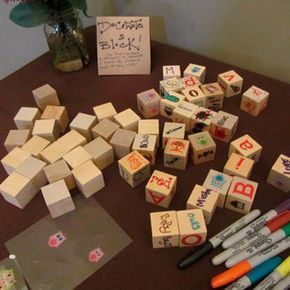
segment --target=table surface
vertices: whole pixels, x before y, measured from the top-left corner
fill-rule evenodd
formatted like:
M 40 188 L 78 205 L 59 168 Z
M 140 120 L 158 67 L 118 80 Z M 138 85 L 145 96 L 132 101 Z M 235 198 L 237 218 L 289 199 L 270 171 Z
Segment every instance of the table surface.
M 290 85 L 254 73 L 179 49 L 152 41 L 152 75 L 134 76 L 98 76 L 96 68 L 96 53 L 95 26 L 86 30 L 90 49 L 91 61 L 88 67 L 78 73 L 61 73 L 54 70 L 51 65 L 50 56 L 46 53 L 0 82 L 0 121 L 1 125 L 0 140 L 2 145 L 9 131 L 15 128 L 13 118 L 21 106 L 36 106 L 31 91 L 47 82 L 58 91 L 62 104 L 67 107 L 71 119 L 79 112 L 93 114 L 92 106 L 111 101 L 119 112 L 129 107 L 137 112 L 136 94 L 151 88 L 158 89 L 162 74 L 162 65 L 179 64 L 183 71 L 190 62 L 207 66 L 207 75 L 206 82 L 214 82 L 217 78 L 217 74 L 232 69 L 236 70 L 244 79 L 243 91 L 253 84 L 270 92 L 270 98 L 266 110 L 257 118 L 239 110 L 241 95 L 225 99 L 223 110 L 239 116 L 239 123 L 235 138 L 247 134 L 253 137 L 263 148 L 261 159 L 254 167 L 251 179 L 259 183 L 258 190 L 253 208 L 258 208 L 265 212 L 286 199 L 290 195 L 278 190 L 266 183 L 268 172 L 281 152 L 289 156 L 289 107 Z M 103 171 L 106 184 L 105 188 L 93 196 L 128 234 L 132 238 L 133 243 L 80 285 L 77 289 L 186 289 L 203 290 L 210 289 L 210 277 L 224 270 L 223 266 L 213 267 L 209 260 L 221 250 L 216 250 L 185 271 L 178 271 L 175 264 L 192 249 L 186 248 L 152 249 L 149 212 L 165 210 L 145 201 L 144 184 L 133 189 L 119 176 L 116 162 Z M 190 161 L 185 172 L 163 167 L 163 153 L 159 152 L 156 165 L 151 168 L 163 170 L 178 177 L 177 191 L 169 209 L 181 210 L 185 208 L 186 201 L 194 185 L 202 184 L 210 168 L 221 172 L 227 159 L 228 144 L 217 141 L 216 160 L 195 166 Z M 19 209 L 0 198 L 0 260 L 8 256 L 4 243 L 49 213 L 42 196 L 38 194 L 24 210 Z M 208 238 L 242 216 L 228 209 L 217 209 L 212 221 L 208 228 Z M 0 175 L 1 182 L 7 175 L 4 170 L 1 166 Z M 4 146 L 0 146 L 0 156 L 3 157 L 6 153 Z M 165 118 L 160 117 L 162 129 Z

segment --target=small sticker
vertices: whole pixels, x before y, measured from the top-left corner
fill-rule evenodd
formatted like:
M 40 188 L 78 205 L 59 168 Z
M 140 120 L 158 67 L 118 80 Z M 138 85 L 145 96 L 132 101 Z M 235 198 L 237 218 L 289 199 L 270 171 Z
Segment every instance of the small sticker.
M 50 236 L 48 240 L 48 246 L 52 248 L 58 248 L 65 240 L 66 239 L 62 232 L 60 231 L 55 234 Z
M 99 247 L 95 249 L 90 252 L 88 258 L 89 261 L 94 263 L 99 261 L 105 254 L 104 253 L 101 249 L 101 247 L 100 249 Z

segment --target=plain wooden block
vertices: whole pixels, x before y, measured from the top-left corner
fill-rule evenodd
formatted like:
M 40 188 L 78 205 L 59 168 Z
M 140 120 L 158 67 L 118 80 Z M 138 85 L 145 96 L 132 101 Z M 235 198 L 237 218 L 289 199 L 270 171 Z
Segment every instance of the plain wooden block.
M 17 113 L 14 118 L 14 122 L 17 128 L 20 129 L 32 129 L 34 124 L 35 120 L 39 119 L 41 114 L 39 109 L 35 107 L 21 107 Z
M 56 141 L 59 137 L 60 136 L 60 132 L 59 127 L 56 120 L 52 119 L 45 119 L 47 120 L 42 119 L 40 120 L 36 120 L 32 131 L 32 135 L 34 136 L 36 135 L 46 139 L 51 142 L 52 142 Z
M 55 218 L 59 216 L 63 215 L 75 209 L 75 206 L 69 191 L 64 180 L 60 180 L 45 186 L 41 188 L 42 193 L 43 197 L 52 217 Z
M 93 109 L 98 121 L 99 122 L 104 119 L 108 119 L 113 120 L 113 116 L 117 114 L 117 113 L 112 103 L 111 102 L 107 102 L 109 103 L 106 103 L 93 107 Z
M 240 105 L 241 110 L 245 111 L 254 116 L 258 116 L 266 107 L 268 102 L 269 94 L 270 93 L 266 91 L 255 86 L 251 86 L 245 93 L 244 91 L 241 102 L 241 107 Z
M 22 129 L 18 130 L 10 130 L 4 142 L 4 146 L 8 152 L 12 151 L 14 148 L 18 147 L 22 147 L 31 137 L 31 131 L 28 129 Z
M 41 157 L 40 154 L 46 147 L 50 145 L 51 142 L 44 138 L 35 135 L 22 146 L 21 149 L 29 153 L 35 157 L 39 158 Z
M 178 78 L 174 77 L 175 78 L 172 78 L 160 81 L 159 84 L 160 93 L 161 97 L 170 92 L 180 92 L 183 88 L 182 84 Z
M 142 119 L 138 121 L 138 134 L 144 134 L 155 135 L 157 139 L 157 143 L 155 144 L 159 145 L 159 119 L 154 119 L 146 120 Z
M 87 161 L 87 162 L 83 164 L 77 168 L 73 170 L 72 171 L 76 184 L 78 188 L 84 195 L 87 198 L 99 191 L 105 187 L 105 184 L 102 172 L 99 169 L 92 161 Z
M 224 173 L 211 169 L 208 174 L 203 184 L 204 187 L 212 189 L 218 192 L 219 196 L 217 206 L 220 208 L 224 208 L 224 206 L 227 194 L 233 179 L 234 178 Z
M 152 244 L 153 248 L 162 248 L 177 247 L 179 244 L 179 229 L 177 219 L 176 211 L 163 211 L 161 212 L 154 212 L 150 213 L 151 230 L 152 240 Z
M 230 157 L 233 152 L 237 153 L 243 156 L 254 160 L 255 164 L 259 161 L 262 151 L 262 146 L 259 144 L 251 137 L 247 134 L 246 134 L 231 142 L 229 148 L 228 157 Z
M 49 84 L 46 84 L 32 91 L 35 101 L 38 107 L 42 110 L 44 110 L 46 106 L 51 105 L 56 105 L 56 106 L 60 105 L 56 90 L 52 88 Z
M 209 131 L 212 120 L 214 119 L 217 114 L 217 113 L 209 109 L 201 107 L 199 107 L 194 113 L 192 117 L 192 121 L 191 128 L 192 126 L 191 132 L 194 133 L 198 133 L 204 131 Z
M 135 132 L 118 128 L 115 132 L 110 141 L 110 145 L 113 147 L 116 159 L 117 158 L 121 158 L 130 153 L 134 140 L 136 134 Z
M 120 126 L 112 121 L 108 119 L 103 119 L 102 121 L 92 128 L 92 132 L 93 138 L 102 137 L 105 141 L 109 142 L 111 138 L 115 132 Z
M 157 151 L 157 139 L 156 135 L 142 134 L 137 134 L 135 137 L 134 142 L 132 147 L 132 151 L 137 151 L 150 162 L 151 166 L 155 164 L 156 155 Z
M 216 144 L 210 135 L 207 131 L 189 135 L 188 136 L 193 153 L 192 159 L 194 164 L 198 164 L 214 160 L 216 151 Z
M 177 177 L 164 172 L 155 169 L 146 185 L 145 190 L 146 201 L 165 208 L 168 208 L 173 198 L 176 191 L 177 181 Z
M 162 148 L 164 149 L 169 138 L 180 139 L 184 139 L 185 135 L 185 124 L 170 122 L 165 122 L 164 125 L 163 129 L 162 142 Z
M 189 87 L 185 89 L 182 90 L 182 94 L 185 96 L 185 100 L 191 103 L 200 107 L 205 107 L 206 105 L 206 97 L 202 91 L 199 87 L 200 86 L 195 86 L 193 87 Z
M 187 66 L 188 67 L 184 70 L 183 75 L 184 77 L 189 76 L 194 76 L 202 83 L 206 82 L 205 81 L 206 75 L 206 67 L 201 65 L 193 64 L 192 63 Z
M 224 96 L 227 98 L 235 95 L 238 95 L 241 91 L 242 90 L 243 78 L 233 70 L 231 70 L 226 72 L 225 72 L 218 75 L 218 77 L 217 81 L 223 89 L 225 94 Z
M 197 246 L 202 244 L 206 241 L 207 233 L 207 229 L 204 218 L 203 213 L 201 209 L 186 209 L 188 210 L 177 211 L 177 217 L 180 236 L 179 243 L 179 247 L 184 247 Z
M 290 191 L 290 159 L 288 156 L 281 154 L 276 161 L 272 167 L 270 171 L 266 182 L 272 185 L 281 190 L 285 191 L 286 193 Z
M 56 142 L 54 142 L 48 146 L 40 153 L 41 159 L 50 164 L 52 164 L 54 163 L 63 157 L 68 151 L 64 147 L 60 145 Z
M 225 205 L 225 208 L 227 208 L 238 212 L 244 214 L 248 213 L 251 209 L 256 193 L 258 185 L 258 183 L 242 178 L 234 176 L 233 180 L 230 189 L 229 189 Z
M 160 114 L 160 101 L 161 99 L 159 95 L 156 91 L 155 89 L 151 89 L 138 93 L 137 96 L 137 106 L 139 111 L 143 116 L 145 118 L 151 118 Z
M 141 118 L 131 109 L 129 108 L 115 115 L 114 116 L 113 118 L 116 123 L 117 123 L 124 129 L 133 131 L 137 133 L 138 129 L 138 122 Z
M 238 123 L 238 116 L 233 115 L 220 110 L 217 114 L 212 121 L 210 125 L 210 130 L 209 130 L 212 137 L 214 137 L 214 138 L 225 142 L 229 142 L 233 137 L 237 129 Z
M 92 156 L 94 162 L 100 170 L 103 170 L 114 162 L 114 151 L 112 146 L 100 137 L 98 137 L 84 146 L 83 148 L 88 152 L 90 156 Z
M 210 83 L 202 85 L 200 87 L 206 97 L 206 103 L 205 107 L 209 109 L 217 111 L 223 107 L 223 105 L 224 93 L 222 88 L 217 82 L 215 83 Z
M 66 153 L 70 151 L 79 146 L 82 146 L 86 144 L 87 142 L 86 138 L 79 133 L 75 130 L 72 130 L 67 133 L 59 138 L 56 142 L 61 146 L 62 146 Z
M 187 88 L 191 88 L 201 85 L 200 81 L 194 76 L 187 76 L 182 78 L 181 77 L 180 82 L 182 86 L 182 90 Z
M 118 161 L 119 172 L 121 177 L 129 184 L 134 188 L 142 183 L 147 179 L 150 177 L 150 162 L 145 158 L 138 152 L 137 151 L 133 151 Z
M 217 206 L 219 195 L 219 193 L 214 190 L 196 184 L 193 189 L 187 201 L 186 208 L 189 209 L 201 209 L 205 220 L 206 224 L 209 224 L 213 216 Z
M 81 146 L 78 146 L 71 151 L 64 155 L 63 158 L 67 163 L 70 167 L 70 168 L 74 169 L 78 167 L 84 163 L 90 160 L 93 161 L 93 157 Z
M 189 141 L 185 140 L 170 138 L 167 142 L 164 152 L 164 167 L 172 168 L 181 170 L 185 170 L 186 168 L 188 158 L 189 150 Z
M 172 78 L 179 78 L 181 77 L 181 73 L 180 66 L 178 65 L 167 65 L 162 67 L 163 75 L 163 80 L 166 80 Z
M 185 96 L 181 94 L 174 92 L 170 91 L 170 92 L 163 95 L 160 101 L 160 115 L 172 119 L 173 115 L 173 111 L 181 101 L 185 99 Z

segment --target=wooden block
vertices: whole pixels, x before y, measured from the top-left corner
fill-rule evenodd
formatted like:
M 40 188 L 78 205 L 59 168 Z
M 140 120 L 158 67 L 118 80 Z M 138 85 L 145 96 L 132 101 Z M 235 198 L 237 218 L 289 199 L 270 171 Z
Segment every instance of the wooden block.
M 3 267 L 2 268 L 0 271 L 0 289 L 5 290 L 12 289 L 16 289 L 15 286 L 13 286 L 17 281 L 15 276 L 14 271 L 13 269 L 8 269 L 8 270 Z
M 218 75 L 218 77 L 217 81 L 223 89 L 224 91 L 224 95 L 226 98 L 229 97 L 236 95 L 238 95 L 241 91 L 242 90 L 243 78 L 233 70 L 232 70 L 225 72 Z
M 132 147 L 132 151 L 137 151 L 150 162 L 151 166 L 155 164 L 156 155 L 157 151 L 157 139 L 156 135 L 142 134 L 137 134 L 135 137 L 134 142 Z
M 35 157 L 40 158 L 40 154 L 51 142 L 43 138 L 36 135 L 35 135 L 21 147 L 21 149 L 29 153 Z
M 143 182 L 150 177 L 150 162 L 139 153 L 137 151 L 133 151 L 118 161 L 119 171 L 121 177 L 134 188 L 135 187 L 139 185 Z
M 285 191 L 286 193 L 290 191 L 290 159 L 288 156 L 281 154 L 276 161 L 270 171 L 266 182 L 272 185 L 281 190 Z
M 91 155 L 81 146 L 79 146 L 77 147 L 63 156 L 63 158 L 67 163 L 70 167 L 70 168 L 74 169 L 78 167 L 84 163 L 90 160 L 93 161 L 93 159 Z
M 163 96 L 162 97 L 160 101 L 160 114 L 165 117 L 172 119 L 173 115 L 173 111 L 181 101 L 185 99 L 185 96 L 171 91 L 170 93 L 167 93 Z
M 99 123 L 102 120 L 107 118 L 108 119 L 113 120 L 113 116 L 117 114 L 117 113 L 112 103 L 110 102 L 108 102 L 94 107 L 93 109 Z
M 179 79 L 175 77 L 173 78 L 172 78 L 160 81 L 159 83 L 160 95 L 162 97 L 170 92 L 180 92 L 183 88 L 182 84 L 179 80 Z
M 216 144 L 210 135 L 207 131 L 189 135 L 188 138 L 190 142 L 193 153 L 193 157 L 192 155 L 194 165 L 195 164 L 198 164 L 214 160 L 216 151 Z
M 191 88 L 201 85 L 200 81 L 194 76 L 188 76 L 184 77 L 179 80 L 182 86 L 182 90 L 187 88 Z
M 129 108 L 117 114 L 113 117 L 114 121 L 120 125 L 122 129 L 130 130 L 136 132 L 138 131 L 138 122 L 141 118 L 131 109 Z
M 220 110 L 217 114 L 212 121 L 210 125 L 210 129 L 209 131 L 212 137 L 214 137 L 214 138 L 225 142 L 229 142 L 233 137 L 237 129 L 238 121 L 238 116 L 233 115 Z
M 75 179 L 76 184 L 78 188 L 84 195 L 87 198 L 104 188 L 105 186 L 103 175 L 102 173 L 95 164 L 91 161 L 87 161 L 87 162 L 83 164 L 77 168 L 71 171 Z
M 42 193 L 46 204 L 49 210 L 52 217 L 55 218 L 62 215 L 67 213 L 75 209 L 75 206 L 69 191 L 64 180 L 60 180 L 55 182 L 41 188 Z
M 232 176 L 237 176 L 245 178 L 249 178 L 251 174 L 253 168 L 254 162 L 253 160 L 236 153 L 232 153 L 224 167 L 223 172 Z
M 179 244 L 179 229 L 177 219 L 176 211 L 163 211 L 161 212 L 154 212 L 150 213 L 152 244 L 153 248 L 160 248 L 177 247 Z
M 214 119 L 217 114 L 217 113 L 209 109 L 203 108 L 204 107 L 199 107 L 194 113 L 192 117 L 192 123 L 191 128 L 192 126 L 191 132 L 194 133 L 198 133 L 204 131 L 209 131 L 212 120 Z
M 177 211 L 177 217 L 180 235 L 179 243 L 179 247 L 184 247 L 197 246 L 202 244 L 206 241 L 207 233 L 207 229 L 204 218 L 203 213 L 201 209 L 186 209 L 188 210 Z
M 218 192 L 219 196 L 217 206 L 220 208 L 224 208 L 224 206 L 227 194 L 229 189 L 232 182 L 233 177 L 230 176 L 224 173 L 219 172 L 215 170 L 211 169 L 208 174 L 203 184 L 204 187 L 212 189 Z
M 14 148 L 18 147 L 22 147 L 31 137 L 31 131 L 28 129 L 22 129 L 18 130 L 10 130 L 4 142 L 4 146 L 8 152 L 12 151 Z
M 252 159 L 257 163 L 259 161 L 262 151 L 262 146 L 259 144 L 252 138 L 247 134 L 246 134 L 231 142 L 229 148 L 228 157 L 230 157 L 233 152 L 237 153 L 245 157 Z
M 193 64 L 192 63 L 187 66 L 188 67 L 184 70 L 183 75 L 184 77 L 189 76 L 194 76 L 202 83 L 206 82 L 205 81 L 206 75 L 206 67 L 201 65 Z
M 60 134 L 59 127 L 56 120 L 52 119 L 42 120 L 44 119 L 40 120 L 36 120 L 32 131 L 32 135 L 34 136 L 36 135 L 46 139 L 51 142 L 52 142 L 56 141 L 59 137 Z
M 244 91 L 241 102 L 241 107 L 240 105 L 241 110 L 245 111 L 254 116 L 258 116 L 266 107 L 268 102 L 269 94 L 270 93 L 266 91 L 259 88 L 255 86 L 251 86 L 245 93 Z
M 177 177 L 164 172 L 158 171 L 159 170 L 154 170 L 154 171 L 145 187 L 145 191 L 146 201 L 165 208 L 168 208 L 173 198 L 176 191 L 177 181 Z
M 52 106 L 50 105 L 46 106 L 41 116 L 41 119 L 43 120 L 50 119 L 55 119 L 59 127 L 59 130 L 63 133 L 66 129 L 68 125 L 69 121 L 68 113 L 67 112 L 66 107 L 62 106 Z
M 109 142 L 114 133 L 120 126 L 112 121 L 108 119 L 103 119 L 102 121 L 92 128 L 92 132 L 93 138 L 102 137 L 105 141 Z
M 214 190 L 196 184 L 193 189 L 189 198 L 187 201 L 186 208 L 189 209 L 201 209 L 205 220 L 206 224 L 209 224 L 211 220 L 217 206 L 219 195 L 219 193 Z
M 62 179 L 65 181 L 66 185 L 69 190 L 75 188 L 75 184 L 74 179 L 68 165 L 67 164 L 64 160 L 60 160 L 52 164 L 48 165 L 44 168 L 44 172 L 46 176 L 49 183 L 53 183 Z
M 17 113 L 14 118 L 14 122 L 17 128 L 20 129 L 32 129 L 34 124 L 35 120 L 39 119 L 41 114 L 39 109 L 35 107 L 21 107 Z
M 85 145 L 87 142 L 86 138 L 76 131 L 74 130 L 72 130 L 70 131 L 61 137 L 56 141 L 59 145 L 63 147 L 63 148 L 66 152 L 67 153 L 77 147 Z
M 189 87 L 185 89 L 182 90 L 182 94 L 185 96 L 185 100 L 191 103 L 200 107 L 205 107 L 206 105 L 206 97 L 202 91 L 199 87 L 200 86 L 195 86 L 193 87 Z
M 144 91 L 138 94 L 137 95 L 137 106 L 139 111 L 143 116 L 145 118 L 150 118 L 159 115 L 160 111 L 160 101 L 161 99 L 159 95 L 156 91 L 155 89 L 149 89 L 151 90 Z
M 94 162 L 100 170 L 103 170 L 114 162 L 114 152 L 113 147 L 100 137 L 98 137 L 84 146 L 84 150 L 87 151 L 90 156 L 92 156 Z
M 52 164 L 54 163 L 63 157 L 67 152 L 67 150 L 59 144 L 56 142 L 54 142 L 47 147 L 40 153 L 41 159 L 50 164 Z
M 134 140 L 136 134 L 135 132 L 123 129 L 117 129 L 112 137 L 110 141 L 110 145 L 113 147 L 116 158 L 121 158 L 130 153 Z
M 180 139 L 184 139 L 185 135 L 185 124 L 170 122 L 165 122 L 164 125 L 163 129 L 162 142 L 162 148 L 164 149 L 169 138 Z
M 223 104 L 224 93 L 222 88 L 217 82 L 215 83 L 210 83 L 202 85 L 200 87 L 206 97 L 206 103 L 205 107 L 209 109 L 217 111 L 222 108 Z
M 181 170 L 185 170 L 186 168 L 188 158 L 189 150 L 189 141 L 187 140 L 176 139 L 170 138 L 167 142 L 164 152 L 164 167 L 172 168 Z
M 248 213 L 251 209 L 256 193 L 258 185 L 258 183 L 242 178 L 234 176 L 231 186 L 228 193 L 225 205 L 225 208 L 227 208 L 238 212 L 244 214 Z
M 152 119 L 148 120 L 139 120 L 138 123 L 138 134 L 144 134 L 155 135 L 157 139 L 157 143 L 156 144 L 158 147 L 159 143 L 159 119 Z
M 42 110 L 44 110 L 46 106 L 51 105 L 56 105 L 56 106 L 60 105 L 60 103 L 58 98 L 57 93 L 50 85 L 46 84 L 32 91 L 36 103 L 38 107 Z
M 181 77 L 181 73 L 180 66 L 178 65 L 166 65 L 165 67 L 164 65 L 162 69 L 163 73 L 163 80 L 166 80 L 172 78 L 179 78 Z

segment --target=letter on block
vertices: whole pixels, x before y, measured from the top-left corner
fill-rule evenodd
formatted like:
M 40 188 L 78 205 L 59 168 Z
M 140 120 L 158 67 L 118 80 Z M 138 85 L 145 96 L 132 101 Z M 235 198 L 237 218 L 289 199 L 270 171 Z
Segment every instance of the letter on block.
M 70 167 L 70 168 L 74 169 L 78 167 L 86 162 L 90 160 L 93 161 L 93 157 L 81 146 L 79 146 L 77 147 L 63 156 L 63 158 L 67 163 Z
M 202 83 L 206 82 L 205 81 L 206 73 L 206 68 L 207 67 L 199 65 L 190 63 L 184 71 L 183 73 L 184 77 L 189 76 L 194 76 Z
M 32 135 L 35 136 L 37 136 L 36 135 L 46 139 L 51 142 L 52 142 L 56 141 L 59 137 L 60 134 L 59 125 L 58 125 L 56 120 L 52 119 L 47 119 L 45 120 L 36 120 L 32 131 Z
M 101 105 L 95 106 L 93 109 L 96 116 L 99 122 L 104 119 L 108 119 L 113 120 L 113 116 L 117 114 L 117 113 L 114 107 L 111 102 L 109 102 Z
M 50 105 L 54 105 L 56 106 L 60 105 L 60 104 L 56 91 L 50 85 L 46 84 L 32 91 L 35 101 L 37 105 L 42 111 L 44 110 L 46 106 Z
M 203 108 L 204 107 L 199 107 L 194 113 L 192 117 L 191 132 L 194 133 L 198 133 L 204 131 L 209 131 L 210 129 L 210 124 L 217 114 L 217 113 L 209 109 Z
M 138 129 L 138 122 L 141 118 L 131 109 L 129 108 L 117 114 L 113 117 L 114 121 L 117 123 L 124 129 L 133 131 L 137 133 Z
M 154 135 L 157 137 L 157 141 L 156 145 L 158 146 L 159 142 L 159 120 L 157 119 L 151 119 L 149 120 L 139 120 L 138 123 L 138 134 L 145 134 Z
M 102 137 L 105 141 L 109 142 L 115 132 L 120 126 L 112 121 L 108 119 L 104 119 L 94 127 L 92 129 L 93 138 Z
M 167 93 L 163 96 L 162 97 L 160 101 L 160 115 L 172 119 L 173 115 L 173 111 L 181 101 L 185 99 L 185 96 L 175 92 L 171 91 L 168 93 Z
M 178 65 L 165 65 L 167 66 L 163 66 L 163 80 L 169 79 L 172 78 L 179 78 L 181 77 L 181 73 L 180 66 Z
M 198 87 L 200 86 L 193 86 L 195 87 L 190 87 L 182 90 L 183 95 L 184 93 L 185 99 L 185 100 L 191 103 L 200 107 L 205 107 L 206 105 L 206 98 L 204 94 L 200 88 Z
M 135 137 L 135 139 L 132 148 L 133 151 L 137 151 L 150 162 L 151 165 L 155 164 L 155 159 L 157 148 L 157 138 L 155 135 L 141 134 L 137 134 Z
M 241 91 L 242 90 L 243 78 L 239 75 L 233 70 L 231 70 L 226 72 L 225 72 L 218 75 L 218 77 L 217 81 L 222 88 L 223 88 L 225 95 L 226 98 L 229 97 L 236 95 L 238 95 Z
M 185 135 L 185 124 L 170 122 L 165 122 L 164 125 L 163 129 L 162 142 L 162 148 L 164 149 L 169 138 L 180 139 L 184 139 Z
M 150 118 L 159 115 L 160 111 L 160 99 L 161 99 L 159 95 L 156 91 L 155 89 L 151 89 L 137 94 L 137 105 L 138 109 L 145 119 L 146 118 Z
M 46 147 L 50 145 L 50 141 L 36 135 L 35 135 L 26 143 L 21 147 L 21 149 L 29 153 L 35 157 L 38 158 L 40 158 L 40 154 Z
M 20 129 L 32 129 L 34 124 L 35 120 L 39 119 L 41 114 L 39 109 L 35 107 L 21 107 L 17 113 L 14 118 L 14 122 L 17 128 Z
M 200 87 L 206 97 L 206 103 L 205 107 L 209 109 L 217 111 L 223 107 L 223 103 L 224 93 L 222 87 L 216 82 L 214 83 L 210 83 L 202 85 Z
M 179 79 L 175 78 L 172 78 L 168 79 L 160 81 L 159 85 L 160 89 L 160 93 L 161 97 L 169 93 L 170 92 L 180 92 L 183 88 L 182 84 Z
M 179 80 L 182 86 L 182 90 L 187 88 L 191 88 L 201 85 L 200 81 L 194 76 L 188 76 L 184 77 Z
M 18 147 L 22 147 L 31 137 L 31 131 L 28 129 L 22 129 L 18 130 L 10 130 L 4 142 L 4 146 L 8 152 L 12 151 L 14 148 Z

